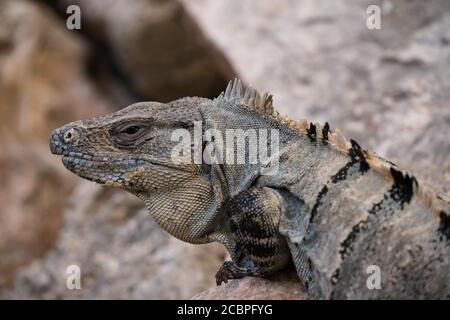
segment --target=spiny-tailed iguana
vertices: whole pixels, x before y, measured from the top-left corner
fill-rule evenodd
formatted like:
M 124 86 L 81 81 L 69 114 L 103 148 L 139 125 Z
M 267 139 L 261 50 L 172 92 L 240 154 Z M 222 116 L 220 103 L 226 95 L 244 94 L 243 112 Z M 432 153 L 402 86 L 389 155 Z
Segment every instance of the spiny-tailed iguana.
M 233 80 L 220 96 L 213 100 L 196 97 L 187 97 L 168 103 L 142 102 L 105 116 L 74 122 L 57 129 L 51 134 L 50 147 L 54 154 L 62 155 L 65 167 L 79 176 L 103 185 L 122 188 L 142 199 L 150 213 L 159 225 L 178 239 L 195 244 L 217 241 L 225 245 L 231 256 L 231 261 L 226 261 L 216 274 L 217 283 L 246 276 L 265 276 L 281 269 L 293 261 L 300 279 L 314 298 L 450 298 L 450 202 L 446 196 L 433 190 L 393 164 L 360 147 L 355 141 L 345 139 L 339 131 L 331 131 L 328 122 L 323 126 L 305 121 L 296 121 L 280 116 L 274 109 L 271 95 L 261 96 L 254 88 L 247 88 L 244 95 L 240 80 Z M 175 161 L 173 155 L 181 140 L 173 138 L 174 132 L 185 132 L 194 135 L 199 123 L 201 128 L 199 144 L 196 138 L 188 146 L 194 154 L 198 151 L 216 155 L 223 150 L 223 139 L 216 138 L 228 129 L 261 132 L 274 129 L 278 134 L 278 147 L 272 147 L 270 162 L 243 163 L 204 161 Z M 370 270 L 378 270 L 381 278 L 375 287 L 369 285 Z M 254 147 L 245 138 L 226 151 L 236 153 L 238 147 Z M 277 165 L 273 174 L 262 174 L 275 161 Z M 235 142 L 234 136 L 226 142 Z

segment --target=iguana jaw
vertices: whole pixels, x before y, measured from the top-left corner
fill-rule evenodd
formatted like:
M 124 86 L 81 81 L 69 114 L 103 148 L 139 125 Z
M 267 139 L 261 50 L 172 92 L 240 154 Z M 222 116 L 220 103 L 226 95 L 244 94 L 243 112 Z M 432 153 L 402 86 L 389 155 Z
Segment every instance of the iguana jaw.
M 85 152 L 59 144 L 57 140 L 52 139 L 50 143 L 50 148 L 53 154 L 62 155 L 62 163 L 68 170 L 83 178 L 97 183 L 103 185 L 115 187 L 125 187 L 124 170 L 120 171 L 120 162 L 124 163 L 123 168 L 127 163 L 127 172 L 132 167 L 138 168 L 145 163 L 141 160 L 125 159 L 119 161 L 113 160 L 107 156 L 94 156 Z M 113 162 L 117 172 L 111 172 L 107 169 L 112 165 Z

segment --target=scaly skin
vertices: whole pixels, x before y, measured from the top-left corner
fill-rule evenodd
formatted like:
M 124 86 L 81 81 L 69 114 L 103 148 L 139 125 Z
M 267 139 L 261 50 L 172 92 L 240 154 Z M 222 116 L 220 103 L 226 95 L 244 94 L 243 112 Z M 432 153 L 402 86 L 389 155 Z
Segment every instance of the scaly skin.
M 217 284 L 249 275 L 265 276 L 283 268 L 293 261 L 301 280 L 314 298 L 450 298 L 450 233 L 449 202 L 445 195 L 437 193 L 391 163 L 362 148 L 354 140 L 348 141 L 337 131 L 332 132 L 327 123 L 324 127 L 304 121 L 294 121 L 280 116 L 273 109 L 271 95 L 262 96 L 251 88 L 242 96 L 240 82 L 234 81 L 221 96 L 214 100 L 199 98 L 184 98 L 165 104 L 154 102 L 137 103 L 107 116 L 74 122 L 57 129 L 50 136 L 51 153 L 62 155 L 65 167 L 81 177 L 108 186 L 121 188 L 141 198 L 157 223 L 176 238 L 191 243 L 222 242 L 227 248 L 233 260 L 224 263 L 216 275 Z M 179 141 L 172 139 L 172 132 L 185 128 L 193 136 L 196 121 L 202 124 L 203 133 L 208 129 L 270 129 L 279 131 L 280 145 L 278 153 L 272 155 L 279 160 L 279 170 L 272 175 L 263 175 L 264 164 L 214 164 L 173 161 L 172 153 Z M 380 266 L 383 281 L 381 290 L 371 290 L 366 286 L 367 268 L 370 264 Z M 211 145 L 220 150 L 219 144 L 216 140 L 205 144 L 191 144 L 192 151 L 204 151 Z

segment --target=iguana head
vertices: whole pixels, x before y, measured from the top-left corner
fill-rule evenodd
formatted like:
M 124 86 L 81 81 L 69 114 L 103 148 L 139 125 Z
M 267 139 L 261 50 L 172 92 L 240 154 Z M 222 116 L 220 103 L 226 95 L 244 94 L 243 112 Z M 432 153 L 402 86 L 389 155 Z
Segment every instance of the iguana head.
M 156 221 L 167 231 L 179 239 L 193 243 L 209 242 L 215 239 L 229 239 L 222 233 L 218 236 L 217 225 L 226 225 L 225 216 L 220 214 L 222 206 L 227 199 L 243 190 L 258 177 L 261 164 L 246 162 L 240 164 L 205 161 L 217 158 L 217 154 L 234 155 L 239 149 L 244 149 L 243 154 L 250 154 L 250 147 L 265 145 L 264 139 L 251 143 L 245 141 L 245 133 L 240 138 L 227 138 L 228 129 L 237 129 L 250 132 L 249 136 L 257 137 L 255 130 L 262 129 L 271 132 L 278 127 L 273 111 L 271 96 L 267 95 L 261 96 L 253 89 L 248 89 L 243 97 L 240 82 L 236 80 L 231 82 L 224 93 L 214 100 L 202 98 L 184 98 L 168 103 L 146 102 L 138 103 L 106 116 L 73 122 L 53 131 L 50 138 L 50 148 L 52 153 L 63 156 L 62 160 L 65 167 L 81 177 L 104 185 L 122 188 L 141 198 Z M 186 132 L 192 139 L 187 147 L 182 150 L 183 156 L 188 148 L 188 158 L 173 159 L 181 140 L 187 141 L 176 132 Z M 216 131 L 209 138 L 197 139 L 195 135 L 205 136 L 212 130 Z M 221 143 L 222 139 L 224 133 L 227 143 Z M 271 146 L 270 150 L 275 154 L 276 149 Z M 197 122 L 202 126 L 198 131 Z M 200 162 L 196 157 L 200 152 Z M 280 138 L 286 140 L 285 135 Z
M 172 151 L 177 142 L 172 140 L 172 133 L 178 129 L 192 130 L 194 122 L 201 119 L 197 106 L 207 99 L 193 98 L 186 98 L 167 103 L 147 102 L 137 103 L 119 111 L 105 116 L 73 122 L 54 130 L 50 138 L 50 148 L 53 154 L 63 155 L 62 161 L 65 167 L 81 177 L 104 185 L 123 188 L 133 193 L 143 190 L 150 190 L 161 191 L 167 188 L 175 188 L 174 184 L 181 183 L 200 172 L 200 167 L 192 163 L 174 163 L 171 158 Z

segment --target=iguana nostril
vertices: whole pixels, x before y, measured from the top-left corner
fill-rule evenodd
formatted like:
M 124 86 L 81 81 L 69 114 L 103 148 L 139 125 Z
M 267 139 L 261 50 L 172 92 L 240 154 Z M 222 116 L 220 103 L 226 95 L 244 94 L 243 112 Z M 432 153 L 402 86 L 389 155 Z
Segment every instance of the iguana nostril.
M 71 128 L 64 133 L 63 138 L 65 143 L 69 143 L 73 142 L 78 139 L 79 135 L 79 131 L 77 129 L 73 128 Z

